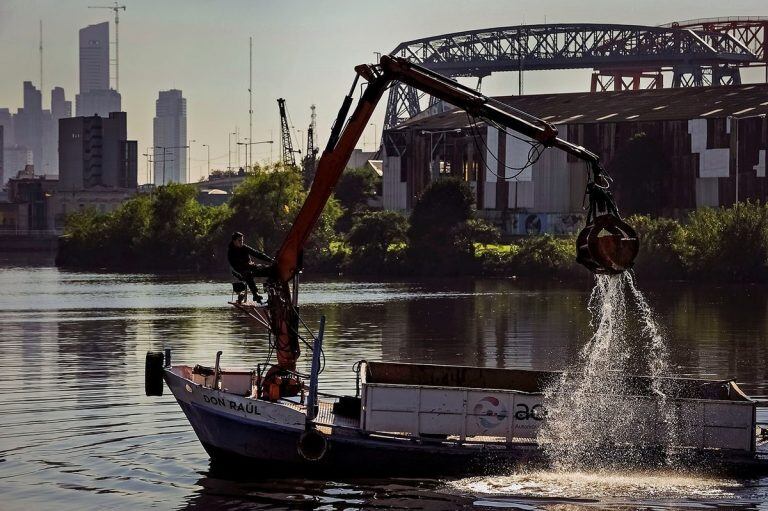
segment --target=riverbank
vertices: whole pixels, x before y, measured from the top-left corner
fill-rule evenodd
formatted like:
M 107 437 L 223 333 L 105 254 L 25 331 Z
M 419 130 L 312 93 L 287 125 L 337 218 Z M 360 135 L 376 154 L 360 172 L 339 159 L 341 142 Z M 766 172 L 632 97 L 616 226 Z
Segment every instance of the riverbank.
M 459 180 L 445 179 L 435 182 L 424 193 L 408 217 L 397 212 L 344 208 L 333 198 L 328 203 L 304 251 L 304 271 L 320 274 L 390 277 L 460 276 L 495 277 L 581 282 L 589 278 L 589 272 L 575 262 L 575 237 L 545 235 L 529 236 L 502 243 L 498 228 L 476 217 L 471 191 Z M 69 216 L 55 262 L 63 268 L 132 272 L 227 272 L 226 249 L 231 231 L 245 231 L 247 243 L 267 253 L 276 253 L 306 195 L 297 172 L 288 169 L 250 175 L 226 205 L 209 207 L 197 204 L 193 187 L 178 184 L 161 187 L 152 195 L 136 196 L 108 215 L 87 209 Z M 701 208 L 678 220 L 634 215 L 627 219 L 637 230 L 642 244 L 634 269 L 642 280 L 686 280 L 700 282 L 768 282 L 768 205 L 746 201 L 731 208 Z

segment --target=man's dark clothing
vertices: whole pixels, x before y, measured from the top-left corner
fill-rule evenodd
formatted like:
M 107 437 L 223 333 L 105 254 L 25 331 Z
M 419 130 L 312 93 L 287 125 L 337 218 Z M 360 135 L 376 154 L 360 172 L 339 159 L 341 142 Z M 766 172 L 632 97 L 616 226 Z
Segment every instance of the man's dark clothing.
M 249 246 L 244 244 L 240 247 L 235 246 L 234 241 L 228 245 L 228 261 L 233 270 L 237 272 L 250 289 L 254 300 L 258 294 L 255 282 L 253 277 L 267 277 L 271 275 L 272 271 L 271 267 L 267 266 L 256 266 L 251 263 L 251 256 L 266 262 L 272 263 L 273 259 L 261 252 Z

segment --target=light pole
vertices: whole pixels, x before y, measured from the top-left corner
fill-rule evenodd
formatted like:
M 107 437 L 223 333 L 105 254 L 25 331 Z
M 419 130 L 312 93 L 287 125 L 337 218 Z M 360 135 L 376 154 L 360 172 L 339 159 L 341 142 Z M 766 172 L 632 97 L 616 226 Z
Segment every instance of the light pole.
M 207 148 L 207 175 L 210 180 L 211 169 L 210 171 L 210 146 L 207 144 L 202 144 L 202 146 Z
M 147 185 L 154 184 L 154 178 L 152 170 L 152 165 L 153 161 L 151 152 L 152 146 L 148 146 L 145 153 L 141 154 L 147 157 Z
M 187 146 L 187 163 L 186 182 L 188 183 L 190 182 L 191 170 L 191 143 L 196 142 L 196 140 L 189 140 Z
M 163 149 L 163 156 L 162 179 L 162 184 L 165 185 L 166 183 L 165 168 L 165 164 L 167 160 L 166 156 L 168 149 L 173 149 L 190 148 L 187 145 L 183 146 L 155 146 L 156 149 Z M 178 161 L 176 160 L 169 160 L 172 161 Z
M 301 154 L 302 135 L 303 131 L 301 129 L 297 129 L 299 146 L 299 154 Z
M 165 168 L 166 156 L 167 148 L 162 146 L 155 146 L 155 149 L 162 149 L 163 158 L 162 161 L 163 165 L 162 166 L 162 177 L 161 186 L 165 186 Z M 156 158 L 155 160 L 155 165 L 156 163 Z
M 376 124 L 374 123 L 370 123 L 369 126 L 373 126 L 374 128 L 374 141 L 373 139 L 374 147 L 374 151 L 378 151 L 378 145 L 376 144 L 377 128 Z
M 247 142 L 238 142 L 237 145 L 241 145 L 245 146 L 246 158 L 246 162 L 247 160 L 248 148 L 250 146 L 262 144 L 272 144 L 275 142 L 272 140 L 265 140 L 267 141 Z M 250 140 L 247 138 L 245 138 L 245 140 Z
M 237 132 L 230 132 L 228 138 L 228 171 L 232 171 L 231 150 L 231 139 L 232 135 L 237 135 Z

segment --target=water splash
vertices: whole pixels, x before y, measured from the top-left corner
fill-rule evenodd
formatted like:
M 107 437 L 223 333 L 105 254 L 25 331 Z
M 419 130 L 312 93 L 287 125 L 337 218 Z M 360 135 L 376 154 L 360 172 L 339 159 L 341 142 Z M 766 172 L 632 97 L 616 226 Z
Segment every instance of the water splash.
M 606 471 L 583 472 L 573 471 L 561 472 L 531 471 L 515 473 L 505 476 L 467 478 L 449 482 L 450 486 L 462 492 L 476 494 L 491 495 L 562 499 L 592 499 L 605 503 L 607 499 L 617 498 L 650 499 L 687 499 L 691 501 L 700 499 L 715 500 L 734 498 L 741 485 L 735 480 L 667 471 L 646 472 L 636 471 L 619 473 Z
M 670 380 L 662 377 L 670 375 L 666 342 L 647 302 L 635 285 L 631 274 L 627 272 L 616 276 L 598 276 L 588 304 L 592 317 L 591 325 L 595 332 L 581 351 L 575 364 L 545 390 L 548 413 L 547 420 L 537 439 L 555 468 L 559 470 L 624 468 L 630 466 L 670 463 L 677 430 L 675 417 L 668 396 L 672 390 Z

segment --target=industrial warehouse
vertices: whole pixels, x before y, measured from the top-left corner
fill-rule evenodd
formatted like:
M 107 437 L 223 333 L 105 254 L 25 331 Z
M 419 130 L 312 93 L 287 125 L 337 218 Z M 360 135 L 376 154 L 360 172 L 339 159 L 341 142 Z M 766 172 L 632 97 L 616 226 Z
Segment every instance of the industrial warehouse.
M 766 151 L 768 147 L 768 84 L 630 91 L 497 97 L 505 104 L 556 125 L 562 138 L 596 151 L 614 180 L 613 191 L 625 213 L 646 213 L 656 216 L 677 216 L 696 207 L 733 205 L 737 200 L 767 199 L 766 172 Z M 509 234 L 572 233 L 581 222 L 587 170 L 583 164 L 556 150 L 545 150 L 534 164 L 525 168 L 531 145 L 516 134 L 499 135 L 499 129 L 469 117 L 464 111 L 438 104 L 432 107 L 440 113 L 418 116 L 384 132 L 383 198 L 385 209 L 410 210 L 423 189 L 436 177 L 451 175 L 467 181 L 474 192 L 479 213 Z

